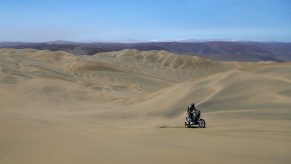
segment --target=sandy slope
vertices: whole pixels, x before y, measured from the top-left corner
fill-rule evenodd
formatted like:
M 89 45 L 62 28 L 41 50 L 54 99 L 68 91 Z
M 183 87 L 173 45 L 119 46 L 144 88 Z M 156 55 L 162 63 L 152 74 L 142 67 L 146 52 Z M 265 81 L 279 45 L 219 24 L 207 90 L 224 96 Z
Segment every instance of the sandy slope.
M 0 163 L 10 164 L 25 163 L 33 164 L 46 163 L 184 163 L 291 163 L 291 157 L 291 63 L 231 63 L 217 62 L 197 57 L 179 56 L 163 51 L 150 51 L 146 52 L 131 50 L 127 50 L 97 54 L 91 57 L 78 57 L 62 52 L 39 51 L 28 49 L 24 50 L 0 49 Z M 183 128 L 183 120 L 185 116 L 185 106 L 193 100 L 197 102 L 199 108 L 203 111 L 202 116 L 207 122 L 207 128 L 203 129 L 196 128 L 190 129 Z

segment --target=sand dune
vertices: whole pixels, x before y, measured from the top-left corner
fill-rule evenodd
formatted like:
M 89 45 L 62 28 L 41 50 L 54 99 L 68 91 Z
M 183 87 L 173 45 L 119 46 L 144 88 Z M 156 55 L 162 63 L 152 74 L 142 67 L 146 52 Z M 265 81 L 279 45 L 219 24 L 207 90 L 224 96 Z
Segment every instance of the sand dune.
M 198 57 L 180 56 L 164 51 L 146 51 L 126 50 L 114 52 L 100 53 L 93 56 L 74 56 L 65 52 L 40 51 L 29 49 L 18 50 L 12 49 L 0 49 L 0 163 L 10 164 L 23 163 L 121 163 L 262 163 L 291 163 L 291 156 L 291 86 L 291 63 L 248 63 L 218 62 Z M 202 116 L 207 122 L 207 128 L 203 129 L 196 128 L 188 129 L 183 127 L 186 105 L 194 100 L 202 111 Z
M 213 61 L 208 59 L 195 56 L 178 55 L 165 51 L 142 51 L 132 50 L 128 49 L 130 50 L 125 50 L 114 52 L 99 53 L 93 56 L 88 58 L 110 64 L 120 66 L 139 73 L 145 75 L 152 76 L 170 81 L 181 82 L 197 77 L 205 76 L 226 70 L 231 69 L 233 66 L 229 64 L 218 62 Z

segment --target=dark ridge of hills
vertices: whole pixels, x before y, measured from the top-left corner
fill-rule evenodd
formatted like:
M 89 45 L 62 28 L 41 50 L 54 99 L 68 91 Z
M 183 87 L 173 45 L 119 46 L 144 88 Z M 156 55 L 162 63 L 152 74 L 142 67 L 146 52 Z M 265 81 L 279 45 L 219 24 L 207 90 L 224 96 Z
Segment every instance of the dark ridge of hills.
M 16 44 L 18 43 L 13 43 L 10 45 L 9 46 L 6 42 L 3 46 L 0 42 L 0 48 L 7 48 L 24 49 L 28 48 L 40 50 L 60 51 L 65 51 L 71 53 L 75 55 L 93 55 L 99 52 L 106 52 L 106 49 L 104 49 L 92 46 L 88 46 L 78 43 L 79 44 L 73 43 L 69 44 L 65 43 L 60 44 L 50 43 L 24 43 Z
M 164 50 L 175 53 L 180 54 L 193 55 L 207 58 L 220 61 L 237 61 L 246 62 L 269 61 L 282 62 L 287 61 L 291 61 L 291 43 L 271 42 L 237 42 L 219 41 L 197 42 L 157 42 L 135 43 L 104 43 L 100 42 L 96 43 L 82 43 L 62 41 L 51 41 L 53 42 L 37 43 L 11 42 L 0 42 L 0 48 L 14 48 L 18 49 L 29 48 L 41 50 L 61 51 L 65 51 L 77 55 L 93 55 L 100 52 L 119 51 L 125 49 L 134 49 L 142 51 L 157 50 Z

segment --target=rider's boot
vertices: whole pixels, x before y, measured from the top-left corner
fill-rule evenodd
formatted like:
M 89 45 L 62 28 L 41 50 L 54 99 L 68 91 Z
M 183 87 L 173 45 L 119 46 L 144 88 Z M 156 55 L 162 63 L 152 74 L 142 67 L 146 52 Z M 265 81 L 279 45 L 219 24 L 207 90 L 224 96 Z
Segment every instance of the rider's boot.
M 192 126 L 194 123 L 193 118 L 191 118 L 190 123 Z

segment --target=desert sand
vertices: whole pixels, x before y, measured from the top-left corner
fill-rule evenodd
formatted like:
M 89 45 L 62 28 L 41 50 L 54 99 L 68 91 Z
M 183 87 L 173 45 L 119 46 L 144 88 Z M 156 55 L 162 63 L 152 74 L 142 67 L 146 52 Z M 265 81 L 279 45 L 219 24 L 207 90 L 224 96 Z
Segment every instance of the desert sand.
M 75 56 L 65 52 L 40 51 L 31 49 L 0 49 L 0 164 L 53 164 L 140 163 L 227 163 L 291 163 L 291 63 L 260 62 L 256 63 L 221 62 L 193 56 L 177 55 L 164 51 L 148 51 L 126 50 L 115 52 L 100 53 L 93 56 Z M 194 101 L 202 112 L 202 116 L 207 122 L 206 128 L 184 128 L 184 121 L 187 105 Z

